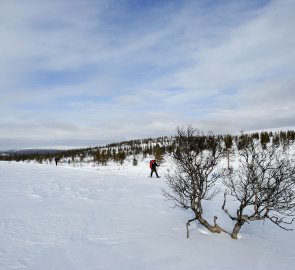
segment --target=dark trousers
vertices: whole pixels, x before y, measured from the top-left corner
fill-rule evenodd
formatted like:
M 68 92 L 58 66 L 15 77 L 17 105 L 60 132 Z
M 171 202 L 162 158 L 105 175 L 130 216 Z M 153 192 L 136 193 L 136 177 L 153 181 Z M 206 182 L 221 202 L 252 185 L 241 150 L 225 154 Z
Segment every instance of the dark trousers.
M 158 177 L 159 177 L 157 173 L 157 170 L 155 169 L 151 169 L 151 176 L 150 174 L 151 178 L 153 174 L 155 171 L 155 173 L 158 179 Z

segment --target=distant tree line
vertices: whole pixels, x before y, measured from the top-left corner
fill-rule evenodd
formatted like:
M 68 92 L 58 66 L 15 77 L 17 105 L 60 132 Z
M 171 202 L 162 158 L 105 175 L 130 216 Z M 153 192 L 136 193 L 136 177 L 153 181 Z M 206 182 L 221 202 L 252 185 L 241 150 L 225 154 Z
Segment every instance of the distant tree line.
M 85 163 L 92 163 L 96 165 L 106 165 L 110 162 L 115 162 L 122 165 L 128 157 L 132 157 L 132 164 L 137 165 L 139 155 L 145 158 L 149 156 L 154 156 L 160 164 L 166 154 L 170 155 L 177 151 L 177 136 L 163 136 L 165 137 L 149 138 L 125 141 L 109 144 L 105 146 L 66 150 L 55 152 L 45 152 L 40 153 L 36 152 L 32 153 L 10 153 L 10 152 L 0 155 L 0 160 L 5 161 L 34 161 L 38 163 L 54 163 L 54 159 L 58 158 L 60 162 L 75 165 Z M 197 143 L 202 143 L 204 147 L 211 148 L 210 144 L 213 144 L 217 142 L 222 146 L 223 151 L 223 155 L 227 155 L 229 160 L 231 154 L 236 151 L 246 148 L 253 140 L 260 141 L 260 144 L 265 148 L 267 144 L 271 143 L 277 146 L 281 146 L 285 151 L 295 140 L 295 131 L 282 131 L 275 133 L 271 132 L 251 133 L 250 134 L 246 133 L 238 135 L 214 135 L 212 134 L 202 135 L 202 141 Z

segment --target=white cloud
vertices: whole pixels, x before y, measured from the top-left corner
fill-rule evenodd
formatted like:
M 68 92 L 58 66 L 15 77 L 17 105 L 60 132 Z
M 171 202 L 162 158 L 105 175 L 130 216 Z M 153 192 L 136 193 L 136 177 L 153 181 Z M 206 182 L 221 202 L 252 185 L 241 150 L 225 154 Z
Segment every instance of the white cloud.
M 0 6 L 0 83 L 1 103 L 0 132 L 2 141 L 11 137 L 40 138 L 51 140 L 52 134 L 61 139 L 73 138 L 86 140 L 143 136 L 170 135 L 176 126 L 190 122 L 202 129 L 220 131 L 227 131 L 287 125 L 295 125 L 293 112 L 295 57 L 294 16 L 295 2 L 291 0 L 281 1 L 271 1 L 264 6 L 251 1 L 214 3 L 187 1 L 182 3 L 172 2 L 149 9 L 144 7 L 136 13 L 128 1 L 31 1 L 20 2 L 1 1 Z

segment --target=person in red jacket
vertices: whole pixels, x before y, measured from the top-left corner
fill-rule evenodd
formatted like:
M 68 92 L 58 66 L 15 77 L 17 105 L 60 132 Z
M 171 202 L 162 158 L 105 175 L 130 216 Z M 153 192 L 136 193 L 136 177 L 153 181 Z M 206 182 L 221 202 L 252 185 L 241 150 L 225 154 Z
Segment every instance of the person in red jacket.
M 150 176 L 151 178 L 154 172 L 155 172 L 156 175 L 158 179 L 159 177 L 157 171 L 157 167 L 159 166 L 156 162 L 156 160 L 151 160 L 150 162 L 150 166 L 151 172 Z

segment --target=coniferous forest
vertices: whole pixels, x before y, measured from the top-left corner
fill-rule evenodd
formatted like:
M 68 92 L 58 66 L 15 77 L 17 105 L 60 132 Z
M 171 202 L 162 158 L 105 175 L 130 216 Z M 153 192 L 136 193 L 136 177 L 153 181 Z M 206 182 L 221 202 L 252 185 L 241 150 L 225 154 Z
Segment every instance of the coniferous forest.
M 132 159 L 132 163 L 135 167 L 139 159 L 143 159 L 150 156 L 154 156 L 160 164 L 166 155 L 170 155 L 176 151 L 176 143 L 177 136 L 163 136 L 165 137 L 149 138 L 125 141 L 117 143 L 113 143 L 102 146 L 65 150 L 38 150 L 9 151 L 0 153 L 0 160 L 5 161 L 32 161 L 38 163 L 55 163 L 55 158 L 61 163 L 66 163 L 73 166 L 84 163 L 91 163 L 95 166 L 106 165 L 110 162 L 114 162 L 123 165 L 127 158 Z M 277 146 L 281 146 L 283 150 L 288 151 L 289 147 L 295 142 L 295 131 L 289 130 L 290 131 L 268 132 L 242 133 L 238 135 L 216 135 L 199 133 L 198 137 L 201 137 L 208 146 L 212 140 L 218 143 L 224 149 L 224 156 L 229 156 L 235 153 L 235 151 L 242 149 L 248 146 L 251 141 L 258 141 L 264 149 L 267 144 L 273 144 Z

